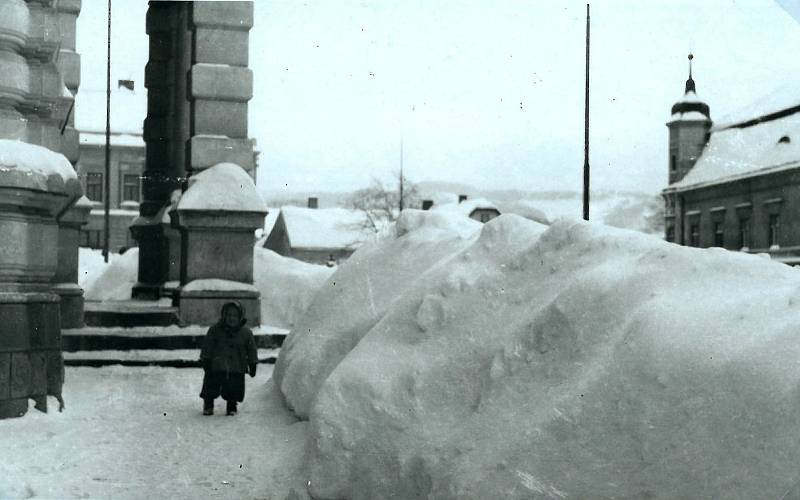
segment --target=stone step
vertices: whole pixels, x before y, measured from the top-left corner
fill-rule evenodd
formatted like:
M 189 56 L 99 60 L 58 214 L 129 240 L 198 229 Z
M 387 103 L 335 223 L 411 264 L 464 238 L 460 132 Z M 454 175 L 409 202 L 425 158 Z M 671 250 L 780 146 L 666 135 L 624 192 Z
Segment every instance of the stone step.
M 199 349 L 183 349 L 167 350 L 146 349 L 142 350 L 101 350 L 70 352 L 63 352 L 65 366 L 78 366 L 99 367 L 112 365 L 133 366 L 155 366 L 181 368 L 200 368 L 199 357 Z M 274 364 L 280 349 L 258 349 L 259 364 Z
M 84 305 L 84 321 L 87 326 L 116 327 L 157 326 L 167 326 L 179 323 L 178 307 L 173 307 L 170 299 L 161 299 L 156 301 L 132 300 L 95 302 L 87 301 Z
M 143 326 L 123 328 L 119 327 L 86 327 L 78 329 L 63 329 L 61 333 L 62 350 L 66 353 L 85 351 L 175 350 L 190 349 L 200 349 L 208 327 L 200 326 L 179 327 L 175 325 L 161 327 L 155 326 Z M 266 326 L 252 328 L 258 349 L 279 349 L 289 331 L 284 329 Z

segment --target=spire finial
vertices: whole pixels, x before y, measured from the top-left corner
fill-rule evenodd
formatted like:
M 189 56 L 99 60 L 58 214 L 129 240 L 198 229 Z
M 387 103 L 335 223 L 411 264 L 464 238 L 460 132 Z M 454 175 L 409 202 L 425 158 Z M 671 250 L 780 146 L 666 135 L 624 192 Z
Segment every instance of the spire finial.
M 692 61 L 694 57 L 692 53 L 688 53 L 689 67 L 689 77 L 686 82 L 685 89 L 685 93 L 696 92 L 695 82 L 692 77 Z

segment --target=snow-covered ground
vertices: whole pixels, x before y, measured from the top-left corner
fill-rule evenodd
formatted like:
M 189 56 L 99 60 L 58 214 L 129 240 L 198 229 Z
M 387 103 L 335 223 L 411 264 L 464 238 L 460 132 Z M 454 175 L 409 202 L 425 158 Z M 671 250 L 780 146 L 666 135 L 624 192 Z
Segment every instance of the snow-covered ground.
M 0 420 L 0 498 L 22 498 L 71 499 L 75 498 L 154 499 L 244 498 L 277 500 L 306 498 L 306 486 L 299 478 L 307 423 L 299 422 L 287 411 L 269 381 L 271 366 L 260 365 L 256 378 L 247 378 L 246 396 L 237 416 L 224 416 L 224 401 L 217 400 L 217 414 L 208 418 L 201 415 L 202 400 L 198 397 L 203 373 L 198 369 L 107 367 L 103 368 L 67 367 L 64 390 L 66 411 L 44 414 L 33 410 L 20 419 Z
M 239 483 L 247 488 L 227 495 L 303 499 L 307 488 L 316 499 L 430 498 L 434 499 L 691 498 L 800 498 L 800 333 L 800 271 L 762 257 L 723 250 L 681 247 L 641 233 L 575 220 L 560 220 L 549 226 L 508 213 L 482 225 L 456 213 L 408 210 L 399 218 L 393 234 L 361 248 L 323 283 L 285 341 L 275 368 L 274 385 L 250 391 L 242 417 L 225 430 L 255 427 L 256 445 L 233 462 L 263 475 L 231 472 L 222 452 L 236 447 L 215 448 L 213 463 L 202 452 L 218 437 L 198 414 L 199 371 L 122 369 L 105 372 L 69 370 L 65 387 L 70 415 L 28 415 L 17 423 L 0 422 L 0 449 L 15 456 L 34 449 L 22 462 L 4 460 L 0 476 L 14 478 L 13 494 L 57 495 L 46 486 L 62 481 L 74 488 L 67 493 L 112 496 L 125 474 L 102 476 L 100 467 L 115 458 L 131 477 L 152 480 L 151 497 L 191 491 L 223 495 Z M 98 448 L 98 458 L 74 444 L 81 437 Z M 95 433 L 91 425 L 106 425 L 117 432 Z M 197 469 L 208 469 L 211 480 L 201 480 Z M 121 424 L 104 423 L 104 414 L 113 415 Z M 143 443 L 116 437 L 135 433 Z M 115 496 L 135 496 L 133 487 Z

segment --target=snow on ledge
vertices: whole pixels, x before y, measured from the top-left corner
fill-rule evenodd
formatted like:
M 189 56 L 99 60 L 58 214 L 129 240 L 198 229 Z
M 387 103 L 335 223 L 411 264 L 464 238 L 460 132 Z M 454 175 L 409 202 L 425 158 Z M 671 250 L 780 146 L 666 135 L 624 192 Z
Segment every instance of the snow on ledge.
M 44 147 L 15 140 L 0 139 L 0 185 L 34 189 L 53 192 L 64 192 L 75 195 L 80 195 L 81 191 L 74 169 L 64 155 L 52 151 Z
M 258 292 L 258 288 L 251 284 L 221 279 L 200 279 L 198 280 L 194 280 L 182 287 L 182 291 L 235 291 Z
M 181 197 L 177 206 L 178 210 L 208 210 L 231 211 L 258 212 L 266 213 L 266 206 L 256 190 L 255 184 L 252 179 L 242 167 L 232 163 L 220 163 L 192 176 L 189 180 L 189 188 Z

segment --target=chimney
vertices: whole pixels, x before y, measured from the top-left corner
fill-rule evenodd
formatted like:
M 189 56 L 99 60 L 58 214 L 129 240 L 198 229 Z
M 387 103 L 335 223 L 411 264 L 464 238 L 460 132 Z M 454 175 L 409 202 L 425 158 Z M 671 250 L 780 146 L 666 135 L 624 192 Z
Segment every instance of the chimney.
M 310 209 L 317 209 L 318 207 L 318 198 L 316 197 L 309 197 L 308 200 L 307 207 Z
M 430 210 L 432 207 L 434 203 L 433 200 L 423 200 L 422 203 L 422 210 Z
M 467 200 L 468 198 L 469 197 L 465 194 L 460 194 L 458 197 L 458 202 L 461 203 Z

